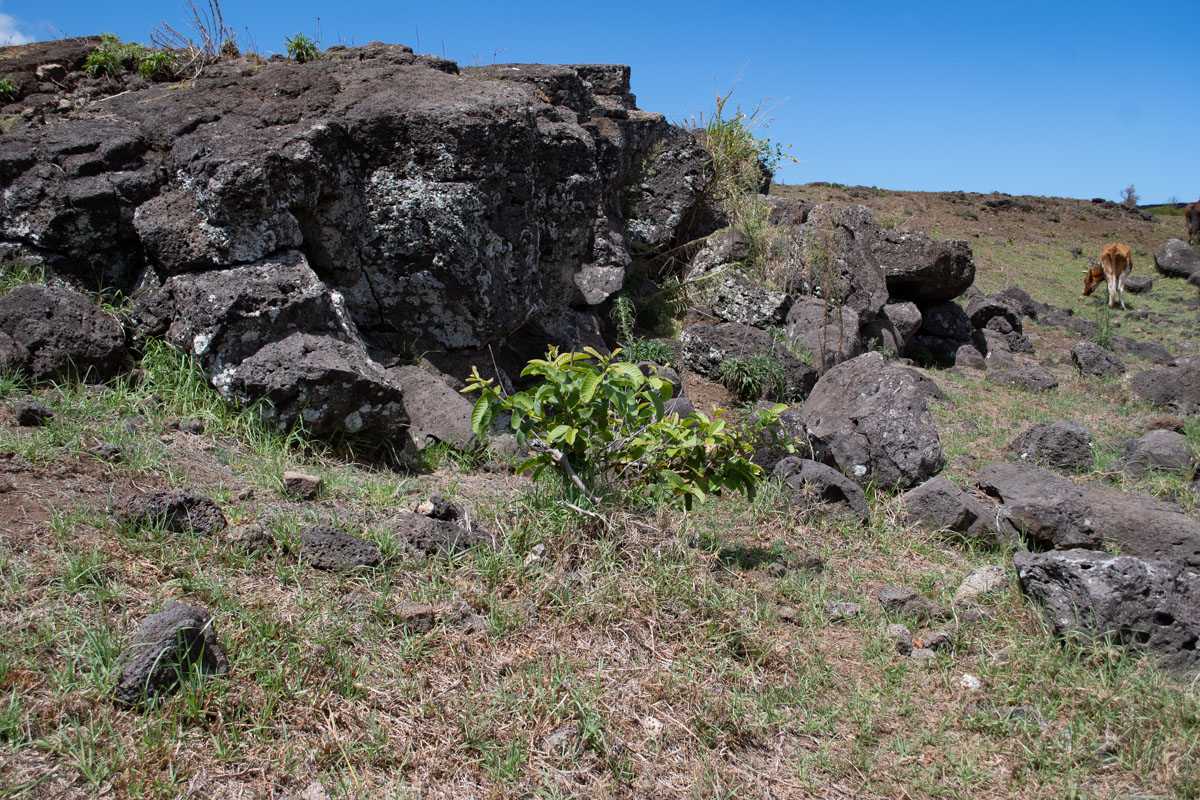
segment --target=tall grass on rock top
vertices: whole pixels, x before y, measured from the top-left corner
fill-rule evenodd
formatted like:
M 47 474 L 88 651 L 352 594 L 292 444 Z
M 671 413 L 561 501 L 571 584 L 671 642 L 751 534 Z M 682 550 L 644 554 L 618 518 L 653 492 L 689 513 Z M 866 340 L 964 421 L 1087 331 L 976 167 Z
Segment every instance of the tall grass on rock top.
M 471 418 L 477 436 L 486 436 L 496 413 L 508 412 L 518 441 L 533 452 L 517 471 L 533 470 L 535 478 L 548 474 L 557 475 L 570 495 L 597 503 L 607 500 L 681 501 L 688 508 L 725 488 L 753 496 L 763 470 L 749 460 L 753 442 L 777 419 L 783 405 L 761 414 L 744 431 L 729 426 L 719 414 L 681 418 L 664 407 L 672 393 L 671 383 L 654 375 L 645 375 L 637 365 L 617 359 L 621 351 L 605 356 L 592 349 L 562 353 L 552 346 L 544 359 L 531 360 L 521 375 L 541 379 L 532 389 L 505 396 L 475 371 L 464 391 L 481 393 Z

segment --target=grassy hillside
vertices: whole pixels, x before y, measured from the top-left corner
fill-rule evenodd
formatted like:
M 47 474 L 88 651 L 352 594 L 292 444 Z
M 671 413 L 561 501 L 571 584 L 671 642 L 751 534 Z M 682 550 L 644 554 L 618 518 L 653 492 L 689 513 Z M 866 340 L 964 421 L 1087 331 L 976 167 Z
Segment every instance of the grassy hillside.
M 315 781 L 332 797 L 464 798 L 741 797 L 925 798 L 1200 797 L 1200 699 L 1196 684 L 1108 646 L 1060 642 L 1022 597 L 1014 579 L 985 598 L 982 611 L 931 624 L 883 612 L 874 595 L 885 584 L 910 587 L 948 608 L 963 577 L 989 563 L 1009 568 L 1011 553 L 930 533 L 903 520 L 897 497 L 872 492 L 870 523 L 790 513 L 779 490 L 767 483 L 756 498 L 718 497 L 694 510 L 576 512 L 553 490 L 513 474 L 505 457 L 435 450 L 412 472 L 273 432 L 251 412 L 231 413 L 178 355 L 157 348 L 142 364 L 143 379 L 100 390 L 65 385 L 37 390 L 56 415 L 46 427 L 17 427 L 11 406 L 33 388 L 9 374 L 0 383 L 0 797 L 318 797 Z M 809 199 L 864 203 L 886 224 L 970 241 L 983 291 L 1019 284 L 1037 298 L 1097 319 L 1100 297 L 1079 299 L 1083 270 L 1109 239 L 1132 245 L 1137 273 L 1149 273 L 1151 250 L 1183 229 L 1177 216 L 1145 221 L 1083 201 L 809 186 L 779 189 Z M 1069 364 L 1067 332 L 1030 324 L 1039 357 L 1061 381 L 1056 391 L 1036 396 L 986 382 L 980 374 L 933 372 L 950 399 L 933 405 L 953 481 L 965 486 L 1032 422 L 1079 418 L 1096 437 L 1097 470 L 1079 480 L 1106 480 L 1176 500 L 1196 515 L 1196 495 L 1177 478 L 1104 478 L 1103 469 L 1124 440 L 1159 415 L 1118 380 L 1082 379 Z M 118 655 L 140 621 L 173 599 L 207 607 L 232 668 L 225 678 L 185 681 L 183 691 L 143 712 L 115 707 L 110 700 Z M 388 517 L 436 493 L 455 499 L 500 543 L 450 557 L 419 556 L 395 539 Z M 131 492 L 177 488 L 216 499 L 232 525 L 210 538 L 118 523 L 106 509 Z M 1195 349 L 1196 289 L 1162 278 L 1111 318 L 1122 334 L 1164 342 L 1173 352 Z M 298 557 L 299 532 L 316 521 L 335 524 L 382 545 L 382 566 L 344 575 L 316 571 Z M 885 632 L 889 623 L 907 624 L 920 638 L 944 628 L 953 644 L 925 663 L 900 655 Z M 282 475 L 291 468 L 319 473 L 325 486 L 312 502 L 285 496 Z M 248 549 L 243 526 L 260 528 L 274 544 Z M 100 442 L 121 448 L 121 461 L 103 460 L 90 450 Z M 833 620 L 828 602 L 858 603 L 858 612 Z M 1184 430 L 1200 449 L 1200 424 L 1189 419 Z

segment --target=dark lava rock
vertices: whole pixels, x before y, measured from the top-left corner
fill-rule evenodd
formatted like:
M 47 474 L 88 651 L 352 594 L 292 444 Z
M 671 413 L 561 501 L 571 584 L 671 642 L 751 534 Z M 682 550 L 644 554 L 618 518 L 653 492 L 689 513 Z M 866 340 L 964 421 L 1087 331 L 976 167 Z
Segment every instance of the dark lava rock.
M 884 305 L 877 317 L 861 327 L 861 334 L 863 342 L 873 345 L 872 349 L 877 349 L 897 355 L 905 354 L 913 337 L 921 327 L 922 319 L 920 310 L 914 302 L 890 302 Z
M 1036 392 L 1048 391 L 1057 388 L 1058 383 L 1052 374 L 1043 368 L 1036 365 L 1028 364 L 1008 369 L 990 371 L 986 379 L 993 382 L 1011 386 L 1029 391 Z
M 802 411 L 797 408 L 787 408 L 780 414 L 777 422 L 764 430 L 754 445 L 754 451 L 751 460 L 763 468 L 764 472 L 772 472 L 778 463 L 794 453 L 808 451 Z M 774 404 L 764 400 L 756 405 L 755 412 L 770 409 Z M 753 414 L 747 417 L 747 422 L 752 422 L 757 415 Z
M 1020 316 L 1017 311 L 1005 303 L 988 296 L 980 296 L 970 300 L 967 305 L 965 311 L 973 327 L 977 329 L 985 328 L 994 320 L 1002 320 L 1007 329 L 997 331 L 1005 334 L 1015 331 L 1019 333 L 1023 330 Z
M 1092 342 L 1082 341 L 1072 347 L 1071 354 L 1073 360 L 1082 375 L 1101 376 L 1110 376 L 1123 374 L 1126 368 L 1123 361 L 1118 357 L 1099 345 Z
M 1160 500 L 1142 492 L 1132 491 L 1124 492 L 1101 484 L 1089 483 L 1082 488 L 1089 510 L 1089 516 L 1100 528 L 1105 539 L 1113 541 L 1121 553 L 1145 558 L 1167 560 L 1182 564 L 1193 570 L 1200 570 L 1200 521 L 1185 513 L 1180 506 Z
M 783 249 L 782 259 L 784 263 L 786 290 L 794 296 L 804 295 L 824 298 L 832 307 L 851 309 L 859 320 L 868 322 L 876 317 L 888 299 L 888 291 L 878 257 L 872 253 L 872 245 L 884 232 L 865 206 L 843 206 L 827 201 L 810 210 L 805 224 L 790 228 Z
M 1118 461 L 1111 465 L 1134 476 L 1142 476 L 1151 469 L 1176 474 L 1190 481 L 1196 470 L 1196 459 L 1186 436 L 1170 430 L 1153 430 L 1136 439 L 1126 442 L 1123 455 Z
M 834 469 L 818 462 L 789 455 L 777 463 L 771 475 L 786 484 L 789 505 L 803 510 L 819 504 L 845 504 L 865 523 L 869 518 L 869 509 L 864 491 L 860 486 Z
M 1177 563 L 1126 556 L 1115 556 L 1089 549 L 1047 553 L 1016 553 L 1014 561 L 1023 590 L 1045 608 L 1056 632 L 1108 639 L 1118 644 L 1160 655 L 1165 666 L 1182 671 L 1200 668 L 1200 576 Z
M 906 493 L 902 498 L 907 516 L 918 521 L 931 530 L 947 530 L 962 534 L 971 539 L 980 539 L 991 545 L 1013 542 L 1016 538 L 1016 532 L 1010 523 L 1002 517 L 998 506 L 986 505 L 942 476 L 937 476 Z
M 1088 472 L 1094 465 L 1091 435 L 1081 423 L 1073 420 L 1065 420 L 1051 424 L 1039 423 L 1021 433 L 1008 447 L 1008 451 L 1018 455 L 1021 460 L 1074 472 Z
M 1152 289 L 1154 278 L 1149 275 L 1128 275 L 1124 284 L 1126 291 L 1135 294 L 1149 293 Z
M 859 329 L 860 323 L 857 313 L 849 307 L 838 307 L 827 304 L 824 299 L 807 296 L 802 296 L 795 301 L 788 312 L 786 329 L 789 340 L 796 346 L 812 354 L 812 360 L 819 364 L 823 363 L 826 368 L 859 355 L 862 351 Z
M 768 354 L 783 367 L 787 397 L 781 399 L 786 401 L 802 399 L 808 395 L 817 379 L 817 372 L 815 368 L 801 361 L 784 348 L 775 344 L 768 333 L 760 329 L 735 323 L 722 323 L 715 325 L 686 325 L 681 336 L 683 362 L 704 377 L 714 379 L 721 363 L 730 358 L 746 359 L 758 354 Z
M 29 374 L 37 381 L 82 379 L 96 381 L 107 380 L 130 366 L 123 327 L 83 295 L 68 288 L 28 285 L 18 287 L 0 299 L 0 365 Z
M 1190 415 L 1200 412 L 1200 358 L 1179 359 L 1174 365 L 1150 370 L 1130 376 L 1130 385 L 1139 396 L 1151 403 L 1182 415 Z
M 1013 309 L 1023 317 L 1037 320 L 1040 312 L 1046 309 L 1046 305 L 1036 301 L 1024 290 L 1017 286 L 1011 286 L 994 294 L 993 298 L 1003 303 Z
M 1154 255 L 1154 266 L 1160 272 L 1169 277 L 1189 278 L 1200 269 L 1200 255 L 1187 243 L 1180 239 L 1172 238 L 1155 250 Z
M 821 452 L 821 459 L 861 485 L 872 481 L 882 488 L 909 488 L 939 473 L 945 464 L 945 457 L 924 393 L 917 385 L 908 369 L 888 364 L 880 353 L 868 353 L 829 369 L 817 383 L 804 407 L 804 417 L 814 449 Z
M 220 508 L 211 500 L 177 491 L 169 492 L 153 492 L 131 495 L 115 504 L 112 510 L 115 516 L 124 523 L 150 527 L 161 527 L 170 532 L 210 535 L 218 533 L 226 527 L 227 521 Z
M 416 366 L 389 368 L 386 373 L 403 387 L 403 405 L 411 425 L 409 434 L 418 450 L 422 450 L 431 443 L 442 442 L 460 450 L 466 451 L 475 448 L 478 440 L 471 426 L 471 416 L 474 404 L 471 398 L 453 390 L 442 378 Z
M 714 312 L 725 321 L 763 328 L 783 325 L 793 302 L 787 294 L 764 288 L 738 272 L 733 272 L 714 289 L 711 305 Z
M 118 447 L 107 443 L 99 443 L 90 448 L 88 452 L 100 460 L 112 463 L 120 462 L 123 458 L 122 450 Z
M 300 551 L 301 557 L 315 568 L 328 571 L 345 572 L 364 567 L 376 567 L 382 562 L 383 555 L 380 546 L 376 543 L 355 537 L 340 529 L 329 525 L 316 525 L 305 531 L 302 536 Z
M 962 294 L 974 283 L 975 267 L 971 250 L 965 241 L 957 240 L 936 241 L 924 233 L 906 230 L 883 230 L 870 243 L 870 251 L 877 260 L 884 274 L 888 293 L 893 299 L 912 301 L 919 303 L 952 299 Z
M 1110 341 L 1117 351 L 1123 354 L 1143 359 L 1156 364 L 1165 365 L 1171 364 L 1174 359 L 1162 345 L 1156 342 L 1135 340 L 1119 335 L 1111 335 Z
M 396 539 L 427 555 L 454 556 L 475 546 L 495 548 L 495 540 L 492 535 L 475 527 L 460 519 L 449 520 L 439 519 L 412 512 L 400 512 L 391 520 L 391 527 Z
M 876 597 L 885 611 L 890 613 L 911 616 L 921 621 L 935 619 L 948 619 L 953 616 L 947 609 L 924 597 L 914 590 L 885 585 L 876 592 Z
M 24 396 L 17 401 L 14 408 L 14 414 L 17 425 L 25 427 L 41 427 L 54 418 L 54 413 L 47 405 L 37 398 L 32 396 Z
M 964 343 L 971 341 L 973 327 L 970 319 L 962 307 L 952 301 L 943 301 L 921 305 L 922 321 L 921 332 L 927 335 Z
M 178 688 L 181 677 L 198 671 L 203 675 L 225 675 L 229 669 L 228 661 L 217 640 L 211 624 L 211 615 L 205 609 L 172 602 L 164 610 L 146 619 L 137 629 L 129 646 L 117 663 L 118 676 L 113 698 L 122 705 L 143 706 L 157 698 L 169 695 Z
M 322 488 L 324 482 L 320 476 L 293 471 L 285 471 L 282 477 L 284 493 L 292 497 L 307 501 L 315 500 Z
M 1054 473 L 1028 465 L 1007 462 L 987 466 L 978 475 L 977 484 L 988 494 L 1001 499 L 1005 515 L 1018 531 L 1026 537 L 1031 547 L 1039 549 L 1083 547 L 1098 547 L 1102 541 L 1091 511 L 1091 505 L 1080 488 L 1070 481 Z

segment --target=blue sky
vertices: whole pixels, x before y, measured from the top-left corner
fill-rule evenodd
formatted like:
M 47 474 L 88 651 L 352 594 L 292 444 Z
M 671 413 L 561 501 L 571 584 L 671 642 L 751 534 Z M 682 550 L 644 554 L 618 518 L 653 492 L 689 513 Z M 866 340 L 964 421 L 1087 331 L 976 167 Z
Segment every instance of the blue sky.
M 785 144 L 800 162 L 783 166 L 779 177 L 788 184 L 820 180 L 911 190 L 954 190 L 1118 199 L 1121 189 L 1132 182 L 1145 203 L 1200 198 L 1200 3 L 1050 2 L 943 3 L 809 2 L 636 3 L 504 2 L 403 3 L 222 0 L 225 19 L 245 39 L 247 31 L 263 54 L 283 50 L 283 37 L 298 32 L 320 37 L 322 45 L 385 40 L 444 55 L 462 64 L 619 62 L 631 64 L 639 107 L 682 121 L 712 109 L 718 92 L 735 91 L 730 102 L 750 109 L 764 102 L 773 121 L 765 134 Z M 0 41 L 113 32 L 128 40 L 147 41 L 149 28 L 163 20 L 180 27 L 185 21 L 184 1 L 0 0 Z

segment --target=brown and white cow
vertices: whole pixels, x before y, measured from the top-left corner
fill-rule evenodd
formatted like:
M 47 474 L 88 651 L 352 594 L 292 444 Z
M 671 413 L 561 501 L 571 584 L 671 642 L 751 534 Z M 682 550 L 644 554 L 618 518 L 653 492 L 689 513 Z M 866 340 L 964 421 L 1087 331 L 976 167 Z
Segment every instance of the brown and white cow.
M 1084 296 L 1090 295 L 1095 287 L 1102 281 L 1107 281 L 1109 297 L 1108 307 L 1112 309 L 1115 300 L 1119 297 L 1122 309 L 1126 309 L 1123 297 L 1125 279 L 1132 270 L 1131 252 L 1129 247 L 1120 243 L 1110 243 L 1104 247 L 1099 262 L 1088 270 L 1084 271 L 1085 277 Z
M 1200 244 L 1200 201 L 1185 206 L 1184 213 L 1187 226 L 1188 238 L 1188 242 L 1193 245 Z

